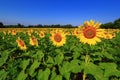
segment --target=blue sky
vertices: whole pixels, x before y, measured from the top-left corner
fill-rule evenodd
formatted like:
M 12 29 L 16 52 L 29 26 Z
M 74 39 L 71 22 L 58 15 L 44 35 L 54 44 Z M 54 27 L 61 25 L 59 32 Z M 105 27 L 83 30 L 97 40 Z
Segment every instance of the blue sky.
M 28 25 L 47 24 L 60 24 L 64 25 L 65 24 L 80 25 L 84 23 L 84 21 L 92 19 L 94 20 L 102 23 L 111 22 L 119 18 L 120 18 L 120 0 L 0 0 L 0 22 L 2 22 L 5 24 L 15 24 L 20 23 L 24 25 Z

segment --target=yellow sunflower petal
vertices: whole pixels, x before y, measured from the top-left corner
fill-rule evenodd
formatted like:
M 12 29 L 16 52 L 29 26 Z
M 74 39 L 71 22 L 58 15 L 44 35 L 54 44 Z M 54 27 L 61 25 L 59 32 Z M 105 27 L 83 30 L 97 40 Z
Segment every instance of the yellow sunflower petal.
M 94 25 L 95 28 L 99 28 L 101 24 L 97 22 L 94 24 Z
M 89 24 L 90 22 L 89 26 L 93 26 L 94 25 L 94 21 L 92 20 L 90 20 Z

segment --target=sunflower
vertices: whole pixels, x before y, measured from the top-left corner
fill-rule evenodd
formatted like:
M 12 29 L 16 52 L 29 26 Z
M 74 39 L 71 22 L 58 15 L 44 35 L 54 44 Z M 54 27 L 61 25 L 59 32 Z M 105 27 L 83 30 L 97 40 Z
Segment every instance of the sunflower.
M 66 33 L 64 34 L 71 35 L 72 34 L 70 30 L 68 30 L 64 32 Z
M 115 37 L 115 36 L 114 32 L 110 31 L 105 31 L 104 34 L 104 38 L 107 39 L 111 39 Z
M 27 33 L 28 33 L 29 36 L 31 36 L 33 32 L 32 28 L 31 30 L 30 28 Z
M 7 34 L 8 33 L 9 36 L 11 34 L 11 30 L 8 30 Z
M 42 38 L 46 35 L 45 34 L 42 30 L 39 35 L 41 39 Z
M 18 47 L 22 50 L 26 50 L 27 49 L 25 44 L 23 40 L 18 37 L 18 39 L 16 41 L 18 45 Z
M 38 41 L 36 37 L 32 36 L 30 39 L 30 45 L 34 46 L 38 46 Z
M 50 40 L 54 43 L 52 44 L 58 47 L 61 46 L 64 46 L 62 45 L 66 43 L 66 35 L 63 31 L 59 30 L 60 31 L 57 30 L 51 33 L 52 35 L 50 38 Z
M 12 33 L 10 34 L 15 35 L 17 34 L 16 30 L 12 30 Z
M 79 35 L 81 32 L 80 28 L 75 28 L 73 32 L 72 31 L 72 35 L 76 35 L 74 36 L 79 37 Z
M 102 41 L 101 40 L 100 38 L 102 38 L 104 34 L 104 29 L 99 29 L 100 23 L 96 22 L 96 23 L 92 20 L 91 19 L 89 23 L 88 21 L 83 23 L 85 24 L 82 26 L 81 27 L 81 32 L 79 36 L 81 42 L 90 44 L 91 45 L 95 45 L 97 41 L 98 42 Z

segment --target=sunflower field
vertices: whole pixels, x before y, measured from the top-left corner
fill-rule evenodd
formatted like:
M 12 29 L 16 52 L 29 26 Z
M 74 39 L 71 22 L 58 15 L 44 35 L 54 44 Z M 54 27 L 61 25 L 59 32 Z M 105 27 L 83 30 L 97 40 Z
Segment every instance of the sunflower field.
M 11 28 L 13 29 L 5 28 L 1 28 L 0 31 L 0 80 L 120 80 L 120 34 L 119 30 L 111 29 L 103 29 L 99 28 L 100 24 L 99 22 L 95 22 L 91 20 L 89 21 L 84 22 L 84 24 L 77 28 L 68 29 L 66 28 L 34 28 L 30 28 L 26 29 L 22 28 Z

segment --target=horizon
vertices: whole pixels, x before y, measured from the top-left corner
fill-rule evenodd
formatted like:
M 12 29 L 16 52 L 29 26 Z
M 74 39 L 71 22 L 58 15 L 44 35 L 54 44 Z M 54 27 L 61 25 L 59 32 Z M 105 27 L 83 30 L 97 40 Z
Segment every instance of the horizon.
M 99 22 L 103 24 L 108 22 L 112 22 L 117 19 L 120 18 L 120 4 L 119 6 L 120 1 L 118 0 L 82 0 L 46 0 L 11 0 L 13 1 L 5 0 L 1 0 L 0 10 L 0 22 L 1 22 L 5 25 L 15 25 L 19 23 L 26 26 L 29 25 L 40 25 L 38 24 L 47 25 L 58 24 L 63 25 L 70 24 L 74 26 L 78 26 L 84 23 L 84 21 L 94 20 L 95 22 Z

